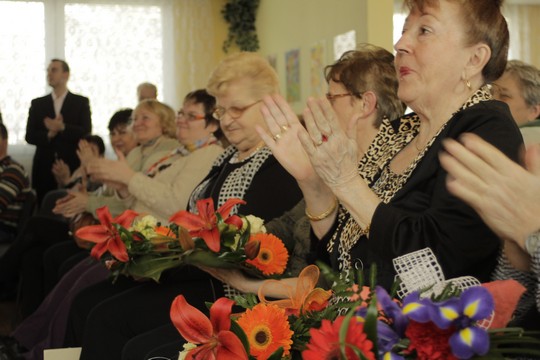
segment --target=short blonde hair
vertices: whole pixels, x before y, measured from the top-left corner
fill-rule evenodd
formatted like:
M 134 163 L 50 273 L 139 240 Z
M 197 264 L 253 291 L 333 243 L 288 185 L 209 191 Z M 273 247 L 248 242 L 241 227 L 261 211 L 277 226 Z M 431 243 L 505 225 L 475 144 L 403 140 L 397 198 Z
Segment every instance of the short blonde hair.
M 159 117 L 162 130 L 164 136 L 171 138 L 176 138 L 176 125 L 175 121 L 176 117 L 175 111 L 169 106 L 157 100 L 153 99 L 145 99 L 140 102 L 136 107 L 132 113 L 136 113 L 139 109 L 146 109 Z
M 239 52 L 231 55 L 222 60 L 214 70 L 210 76 L 207 86 L 208 93 L 216 97 L 225 93 L 230 83 L 242 79 L 246 79 L 251 80 L 251 92 L 254 97 L 261 97 L 265 95 L 279 92 L 279 83 L 277 74 L 273 68 L 266 59 L 256 53 L 248 52 Z

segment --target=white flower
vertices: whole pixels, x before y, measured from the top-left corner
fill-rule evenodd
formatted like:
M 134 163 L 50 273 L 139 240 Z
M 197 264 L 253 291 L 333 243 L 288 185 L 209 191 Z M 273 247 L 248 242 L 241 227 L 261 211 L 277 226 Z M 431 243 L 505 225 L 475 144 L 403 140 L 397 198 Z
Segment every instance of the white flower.
M 183 360 L 186 358 L 188 351 L 197 347 L 197 345 L 188 342 L 183 345 L 183 351 L 180 352 L 178 360 Z
M 250 225 L 250 233 L 253 234 L 262 233 L 266 233 L 266 229 L 264 225 L 264 220 L 258 217 L 252 215 L 248 215 L 244 218 L 248 221 Z
M 133 225 L 131 230 L 136 231 L 142 234 L 147 239 L 156 236 L 154 229 L 157 226 L 158 222 L 156 218 L 150 215 L 145 216 L 136 220 Z

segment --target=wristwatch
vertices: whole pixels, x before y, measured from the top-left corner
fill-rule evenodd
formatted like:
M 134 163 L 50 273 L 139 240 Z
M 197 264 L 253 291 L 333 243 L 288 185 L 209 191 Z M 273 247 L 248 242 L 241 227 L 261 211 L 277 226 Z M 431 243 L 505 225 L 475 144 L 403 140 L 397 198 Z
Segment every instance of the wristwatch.
M 528 253 L 532 256 L 534 255 L 537 250 L 540 246 L 540 230 L 539 230 L 528 235 L 528 236 L 525 242 L 525 247 Z

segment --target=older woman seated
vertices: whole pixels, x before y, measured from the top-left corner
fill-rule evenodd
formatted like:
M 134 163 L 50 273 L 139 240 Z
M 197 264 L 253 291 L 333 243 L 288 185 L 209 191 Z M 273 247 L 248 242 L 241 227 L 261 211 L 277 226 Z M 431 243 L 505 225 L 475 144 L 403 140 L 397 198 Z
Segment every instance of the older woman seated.
M 514 119 L 520 128 L 522 134 L 526 145 L 540 143 L 540 70 L 533 66 L 518 60 L 512 60 L 507 63 L 506 69 L 503 75 L 492 83 L 492 92 L 494 98 L 507 103 Z
M 256 126 L 264 126 L 264 119 L 260 111 L 263 97 L 279 91 L 277 73 L 264 58 L 254 53 L 237 53 L 229 56 L 222 61 L 210 76 L 207 88 L 216 98 L 216 109 L 213 113 L 230 145 L 216 161 L 208 174 L 192 193 L 188 208 L 194 210 L 197 199 L 212 198 L 218 207 L 231 197 L 243 198 L 247 204 L 233 207 L 233 213 L 251 214 L 268 220 L 281 215 L 301 200 L 301 193 L 294 180 L 277 161 L 257 133 Z M 103 285 L 97 285 L 86 290 L 75 300 L 71 315 L 74 342 L 68 345 L 82 344 L 81 359 L 120 359 L 124 345 L 132 338 L 158 326 L 169 323 L 169 306 L 177 293 L 182 293 L 201 309 L 205 309 L 205 301 L 210 301 L 227 293 L 222 283 L 196 268 L 187 266 L 166 275 L 160 284 L 149 282 L 107 299 L 107 293 L 101 291 Z M 138 343 L 142 346 L 152 348 L 150 343 Z M 134 356 L 140 357 L 140 351 L 136 351 Z M 141 315 L 132 317 L 134 311 Z
M 181 206 L 186 206 L 189 195 L 194 188 L 208 172 L 215 158 L 219 156 L 223 150 L 213 134 L 218 128 L 217 122 L 211 115 L 216 100 L 203 89 L 188 94 L 185 99 L 184 106 L 177 117 L 177 136 L 181 145 L 156 161 L 143 173 L 131 170 L 122 154 L 118 152 L 120 160 L 116 161 L 100 159 L 88 165 L 89 173 L 114 184 L 120 189 L 124 188 L 118 184 L 125 184 L 129 195 L 123 200 L 134 210 L 141 213 L 153 213 L 159 221 L 164 222 Z M 66 320 L 71 301 L 82 289 L 107 278 L 108 272 L 102 264 L 85 259 L 64 276 L 61 281 L 42 304 L 39 309 L 16 329 L 13 336 L 31 351 L 32 356 L 41 357 L 44 348 L 61 346 L 64 337 Z M 174 111 L 167 105 L 155 102 L 156 112 L 161 112 L 169 118 L 174 119 Z M 151 129 L 159 123 L 159 117 L 150 116 L 145 120 L 147 128 Z M 111 174 L 112 167 L 119 174 Z M 136 112 L 136 123 L 141 120 Z

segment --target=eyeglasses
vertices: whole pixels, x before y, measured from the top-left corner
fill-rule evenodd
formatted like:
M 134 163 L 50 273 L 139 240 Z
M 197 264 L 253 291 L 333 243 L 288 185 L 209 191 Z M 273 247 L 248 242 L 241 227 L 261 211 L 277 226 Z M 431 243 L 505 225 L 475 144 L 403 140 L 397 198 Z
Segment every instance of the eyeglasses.
M 212 114 L 213 117 L 217 120 L 221 121 L 227 112 L 232 119 L 237 119 L 242 116 L 244 112 L 261 101 L 263 100 L 259 100 L 257 101 L 244 107 L 238 107 L 232 106 L 234 107 L 225 108 L 220 106 L 216 107 L 216 108 Z
M 328 100 L 332 102 L 334 99 L 342 97 L 351 96 L 356 95 L 352 93 L 348 93 L 336 94 L 326 93 L 325 95 Z
M 177 118 L 183 118 L 190 122 L 193 121 L 204 120 L 206 117 L 207 116 L 199 114 L 191 113 L 187 113 L 187 115 L 184 111 L 180 110 L 177 114 Z

